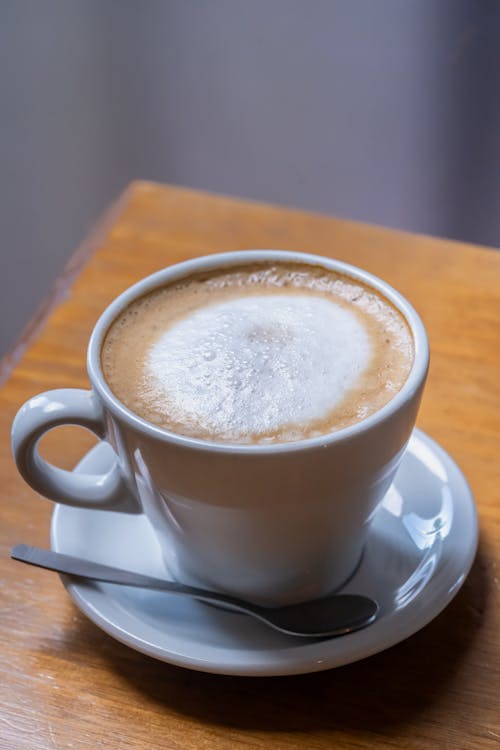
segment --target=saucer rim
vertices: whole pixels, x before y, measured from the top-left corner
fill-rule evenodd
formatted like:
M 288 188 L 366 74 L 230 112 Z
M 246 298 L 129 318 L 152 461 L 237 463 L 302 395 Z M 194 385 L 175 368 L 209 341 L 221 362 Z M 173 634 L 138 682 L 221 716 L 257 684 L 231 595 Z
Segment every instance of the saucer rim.
M 412 604 L 401 610 L 390 610 L 369 627 L 338 639 L 327 639 L 321 642 L 299 641 L 289 648 L 277 649 L 226 649 L 212 645 L 206 648 L 210 653 L 207 659 L 169 650 L 119 623 L 134 618 L 115 601 L 122 617 L 111 618 L 100 610 L 99 601 L 109 599 L 105 584 L 78 582 L 68 576 L 60 575 L 62 582 L 76 606 L 99 628 L 118 641 L 139 652 L 168 664 L 214 674 L 238 676 L 280 676 L 310 673 L 338 667 L 364 659 L 381 652 L 407 639 L 427 625 L 445 609 L 462 587 L 475 558 L 478 542 L 478 518 L 473 496 L 467 480 L 454 460 L 438 443 L 421 430 L 415 428 L 409 446 L 414 437 L 425 442 L 453 472 L 460 491 L 453 491 L 453 502 L 462 504 L 461 512 L 469 514 L 467 545 L 460 545 L 461 573 L 457 580 L 452 580 L 445 596 L 440 596 L 438 601 L 430 600 L 415 617 L 411 616 Z M 51 548 L 57 551 L 63 551 L 59 543 L 65 513 L 74 509 L 56 503 L 51 522 Z M 373 636 L 353 654 L 351 649 L 341 648 L 344 643 L 368 633 Z M 86 454 L 75 468 L 75 472 L 104 446 L 100 442 Z M 141 621 L 142 632 L 149 629 Z M 420 593 L 414 601 L 422 600 Z M 390 622 L 391 628 L 385 627 Z

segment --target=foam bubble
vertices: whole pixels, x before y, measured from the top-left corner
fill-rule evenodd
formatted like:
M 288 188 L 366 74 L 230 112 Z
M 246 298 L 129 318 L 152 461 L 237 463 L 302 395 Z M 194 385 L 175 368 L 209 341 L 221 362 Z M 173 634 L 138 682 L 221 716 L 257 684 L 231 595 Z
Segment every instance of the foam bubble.
M 148 352 L 145 367 L 155 409 L 187 425 L 201 425 L 216 436 L 230 438 L 252 435 L 264 435 L 293 424 L 301 425 L 327 416 L 340 402 L 369 364 L 371 357 L 370 338 L 360 318 L 353 312 L 325 298 L 299 294 L 246 296 L 206 306 L 193 312 L 160 335 Z

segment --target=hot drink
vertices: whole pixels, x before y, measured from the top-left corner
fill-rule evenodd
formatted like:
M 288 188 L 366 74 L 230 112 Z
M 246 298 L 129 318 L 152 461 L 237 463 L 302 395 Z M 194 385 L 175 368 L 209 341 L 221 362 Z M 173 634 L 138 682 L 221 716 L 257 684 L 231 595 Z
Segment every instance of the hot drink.
M 385 405 L 401 389 L 412 367 L 414 355 L 413 339 L 404 316 L 381 293 L 348 275 L 314 265 L 289 262 L 263 262 L 252 265 L 227 267 L 192 275 L 156 289 L 135 300 L 115 320 L 107 331 L 100 355 L 104 376 L 113 393 L 131 410 L 149 422 L 176 433 L 205 440 L 232 443 L 284 443 L 328 434 L 361 421 Z

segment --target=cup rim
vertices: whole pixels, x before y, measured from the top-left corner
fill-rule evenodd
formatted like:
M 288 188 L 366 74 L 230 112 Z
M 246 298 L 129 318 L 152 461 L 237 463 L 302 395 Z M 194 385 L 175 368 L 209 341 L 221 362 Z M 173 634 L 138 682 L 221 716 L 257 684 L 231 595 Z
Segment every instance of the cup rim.
M 211 452 L 255 455 L 285 453 L 315 449 L 347 441 L 360 434 L 365 433 L 388 419 L 415 397 L 425 380 L 429 364 L 429 346 L 426 331 L 419 315 L 407 299 L 385 281 L 367 271 L 342 261 L 319 255 L 287 250 L 251 249 L 218 253 L 194 258 L 164 268 L 146 277 L 132 285 L 112 301 L 97 320 L 90 338 L 87 353 L 87 369 L 92 386 L 112 414 L 132 428 L 160 441 L 181 447 Z M 315 265 L 350 276 L 375 289 L 390 301 L 405 318 L 412 334 L 414 345 L 414 361 L 407 379 L 400 390 L 388 403 L 361 421 L 327 434 L 295 441 L 265 444 L 259 443 L 246 444 L 214 441 L 182 435 L 155 425 L 136 414 L 118 399 L 106 383 L 101 366 L 101 346 L 108 328 L 124 308 L 137 299 L 155 288 L 193 274 L 227 266 L 234 266 L 267 261 L 291 262 Z

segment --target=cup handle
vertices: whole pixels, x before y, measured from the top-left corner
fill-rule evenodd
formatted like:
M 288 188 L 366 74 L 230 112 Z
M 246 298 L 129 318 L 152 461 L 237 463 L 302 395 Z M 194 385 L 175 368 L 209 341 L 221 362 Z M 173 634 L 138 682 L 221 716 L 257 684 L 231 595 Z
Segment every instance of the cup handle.
M 141 513 L 139 503 L 128 488 L 116 456 L 108 472 L 99 475 L 78 474 L 55 467 L 42 458 L 38 450 L 38 441 L 48 431 L 61 425 L 78 425 L 88 429 L 103 440 L 105 434 L 103 410 L 94 392 L 78 389 L 59 389 L 45 392 L 28 400 L 17 413 L 12 426 L 11 439 L 12 449 L 18 470 L 27 483 L 37 492 L 57 502 L 76 507 L 111 510 L 129 513 Z

